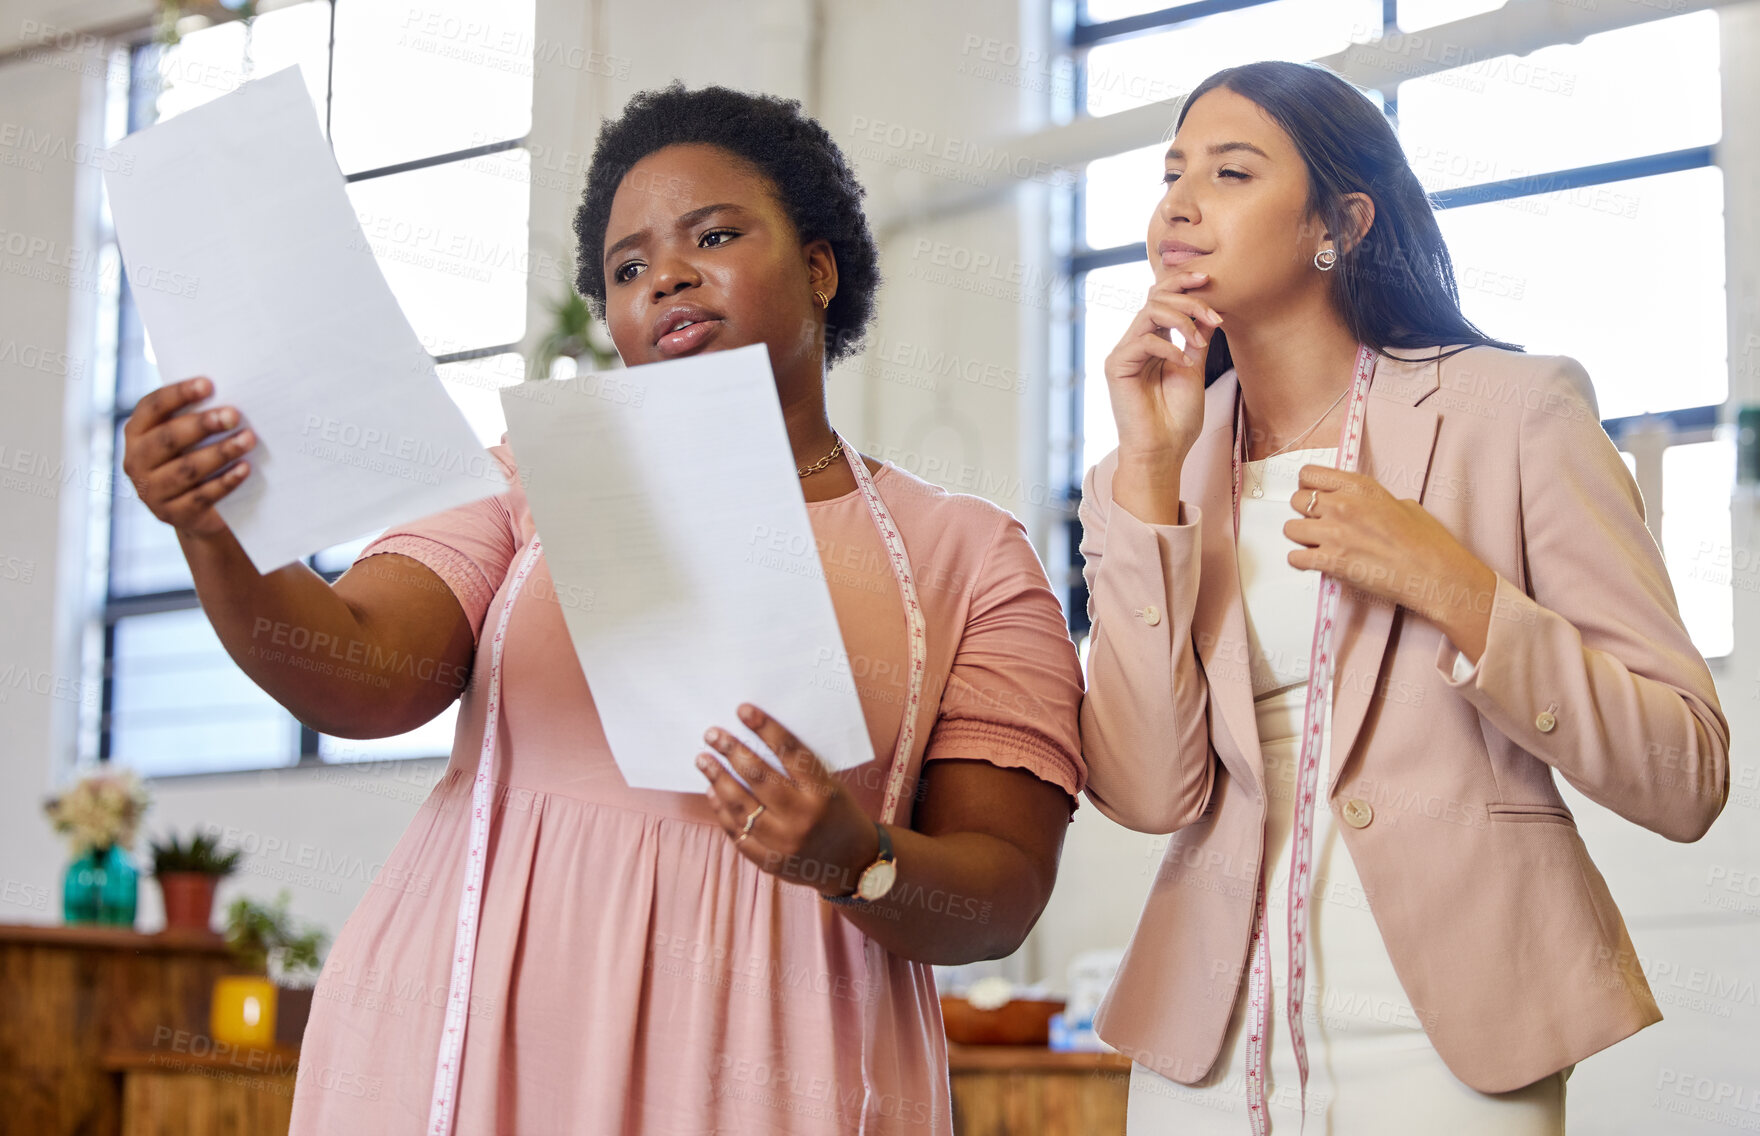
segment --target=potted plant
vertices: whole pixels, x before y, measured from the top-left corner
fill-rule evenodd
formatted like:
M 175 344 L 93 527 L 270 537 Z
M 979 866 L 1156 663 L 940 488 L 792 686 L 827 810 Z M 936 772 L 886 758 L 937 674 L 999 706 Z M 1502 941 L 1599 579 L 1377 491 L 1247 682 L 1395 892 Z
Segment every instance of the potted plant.
M 166 930 L 186 930 L 210 932 L 215 891 L 220 880 L 236 870 L 241 854 L 240 849 L 222 850 L 210 835 L 198 832 L 184 844 L 173 834 L 151 844 L 154 876 L 158 881 L 163 897 Z
M 209 1025 L 214 1038 L 240 1045 L 298 1044 L 310 1009 L 311 985 L 321 967 L 321 954 L 329 938 L 321 929 L 308 924 L 296 929 L 289 909 L 290 895 L 284 888 L 271 906 L 243 897 L 234 900 L 227 909 L 225 938 L 236 960 L 248 973 L 221 977 L 215 981 Z
M 56 832 L 66 838 L 74 858 L 64 876 L 64 919 L 70 923 L 96 923 L 133 927 L 138 896 L 138 874 L 128 853 L 150 799 L 134 770 L 107 768 L 85 775 L 65 792 L 44 802 L 44 809 Z
M 536 344 L 528 372 L 531 379 L 550 379 L 554 363 L 559 359 L 568 358 L 578 362 L 590 356 L 594 369 L 603 370 L 618 364 L 619 357 L 606 329 L 593 315 L 589 304 L 569 283 L 566 293 L 559 299 L 545 302 L 551 318 L 549 328 Z

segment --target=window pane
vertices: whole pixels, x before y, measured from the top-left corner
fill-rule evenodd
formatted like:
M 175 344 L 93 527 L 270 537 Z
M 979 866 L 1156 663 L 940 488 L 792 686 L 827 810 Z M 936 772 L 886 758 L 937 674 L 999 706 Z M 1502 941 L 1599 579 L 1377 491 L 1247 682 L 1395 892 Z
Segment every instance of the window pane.
M 1507 0 L 1397 0 L 1397 24 L 1402 31 L 1413 31 L 1449 23 L 1503 7 Z
M 160 384 L 160 376 L 125 273 L 119 273 L 118 280 L 120 294 L 116 405 L 120 409 L 126 409 Z
M 1669 446 L 1663 453 L 1662 545 L 1683 620 L 1698 651 L 1708 658 L 1727 655 L 1733 650 L 1733 605 L 1732 572 L 1746 583 L 1756 578 L 1751 564 L 1732 564 L 1731 492 L 1735 475 L 1735 455 L 1733 442 L 1721 439 L 1709 442 Z
M 1087 273 L 1080 284 L 1083 307 L 1083 444 L 1082 463 L 1084 472 L 1117 446 L 1117 431 L 1103 369 L 1104 362 L 1143 303 L 1155 277 L 1146 259 Z
M 1713 143 L 1721 136 L 1718 23 L 1714 12 L 1703 11 L 1586 37 L 1580 45 L 1560 44 L 1520 57 L 1506 55 L 1400 84 L 1397 95 L 1402 142 L 1421 181 L 1431 191 L 1460 185 L 1494 181 Z
M 525 321 L 529 191 L 527 151 L 519 150 L 349 184 L 348 189 L 364 234 L 390 287 L 425 347 L 436 355 L 518 341 L 523 334 Z
M 115 625 L 111 730 L 113 760 L 132 766 L 146 776 L 270 767 L 290 764 L 297 760 L 298 725 L 230 660 L 200 608 L 125 618 Z
M 1490 336 L 1524 345 L 1531 353 L 1571 355 L 1584 365 L 1594 383 L 1602 418 L 1722 403 L 1728 395 L 1722 175 L 1712 167 L 1652 177 L 1442 211 L 1437 215 L 1454 261 L 1465 314 Z M 1638 347 L 1627 284 L 1643 249 L 1667 249 L 1668 285 L 1666 351 L 1659 357 Z
M 1267 58 L 1305 61 L 1344 50 L 1351 42 L 1364 42 L 1381 34 L 1381 0 L 1275 0 L 1267 4 L 1205 17 L 1167 31 L 1096 46 L 1089 51 L 1084 72 L 1086 108 L 1090 115 L 1101 116 L 1182 96 L 1215 70 Z
M 1098 249 L 1145 242 L 1150 216 L 1165 189 L 1162 180 L 1167 143 L 1157 144 L 1090 162 L 1087 167 L 1083 189 L 1084 245 L 1089 248 Z
M 442 365 L 437 369 L 441 381 L 485 447 L 499 445 L 507 428 L 499 391 L 506 387 L 515 386 L 524 381 L 524 358 L 517 353 L 510 352 Z
M 357 762 L 383 759 L 446 756 L 452 752 L 458 708 L 456 700 L 431 721 L 404 734 L 382 739 L 341 739 L 320 735 L 319 752 L 323 760 L 337 762 Z
M 112 515 L 110 587 L 112 595 L 125 596 L 193 588 L 193 582 L 173 528 L 154 517 L 133 490 L 132 484 L 122 472 L 124 454 L 122 430 L 119 426 L 115 434 L 114 466 L 115 492 L 112 497 Z
M 215 25 L 183 36 L 178 43 L 145 57 L 153 63 L 160 87 L 155 106 L 157 120 L 162 121 L 234 91 L 248 79 L 262 77 L 298 64 L 322 129 L 329 67 L 330 5 L 326 0 L 314 0 L 263 14 L 250 21 L 235 21 Z
M 1098 23 L 1179 7 L 1183 0 L 1084 0 L 1083 20 L 1088 23 Z
M 531 126 L 534 42 L 534 0 L 425 0 L 421 3 L 345 2 L 337 10 L 332 122 L 335 153 L 342 170 L 352 173 L 524 136 Z M 596 55 L 583 52 L 581 66 L 588 69 Z M 547 53 L 562 45 L 544 45 Z

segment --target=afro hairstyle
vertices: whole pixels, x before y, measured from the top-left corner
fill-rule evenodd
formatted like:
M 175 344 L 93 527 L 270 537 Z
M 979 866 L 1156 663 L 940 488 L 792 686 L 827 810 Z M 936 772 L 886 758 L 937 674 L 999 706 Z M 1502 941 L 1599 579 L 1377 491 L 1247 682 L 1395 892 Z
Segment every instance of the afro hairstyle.
M 830 244 L 838 271 L 838 288 L 826 312 L 826 361 L 831 364 L 855 352 L 872 317 L 880 277 L 877 247 L 860 204 L 865 192 L 833 139 L 821 124 L 802 113 L 799 101 L 711 86 L 692 92 L 679 82 L 635 94 L 618 117 L 602 124 L 588 169 L 584 194 L 573 223 L 578 248 L 576 289 L 603 319 L 607 286 L 603 263 L 606 232 L 615 192 L 627 173 L 646 156 L 671 145 L 702 144 L 717 146 L 744 160 L 767 178 L 803 242 L 822 238 Z

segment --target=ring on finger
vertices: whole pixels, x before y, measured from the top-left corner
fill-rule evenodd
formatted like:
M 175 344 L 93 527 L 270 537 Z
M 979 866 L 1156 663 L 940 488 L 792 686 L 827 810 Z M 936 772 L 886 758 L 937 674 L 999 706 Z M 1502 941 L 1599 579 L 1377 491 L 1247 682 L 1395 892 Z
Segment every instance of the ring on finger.
M 767 806 L 760 803 L 746 817 L 742 828 L 736 839 L 736 843 L 750 836 L 752 829 L 760 815 L 765 811 Z
M 1311 491 L 1310 501 L 1304 511 L 1305 515 L 1312 517 L 1314 514 L 1314 509 L 1317 503 L 1318 489 Z

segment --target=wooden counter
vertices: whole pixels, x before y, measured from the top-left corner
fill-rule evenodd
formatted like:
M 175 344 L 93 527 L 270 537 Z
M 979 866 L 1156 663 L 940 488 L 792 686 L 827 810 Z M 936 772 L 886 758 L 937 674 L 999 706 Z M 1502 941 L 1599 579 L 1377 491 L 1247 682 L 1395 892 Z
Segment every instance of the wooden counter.
M 1121 1054 L 1057 1052 L 1038 1046 L 972 1046 L 948 1043 L 956 1136 L 1123 1136 L 1131 1061 Z
M 116 1050 L 150 1050 L 163 1045 L 179 1030 L 204 1032 L 213 980 L 237 969 L 221 937 L 213 934 L 148 935 L 114 927 L 0 924 L 0 1128 L 33 1136 L 119 1136 L 122 1130 L 122 1076 L 104 1066 L 103 1055 Z
M 101 1064 L 123 1077 L 122 1136 L 203 1136 L 225 1134 L 286 1134 L 289 1125 L 298 1064 L 298 1048 L 279 1046 L 264 1049 L 209 1046 L 207 1037 L 196 1035 L 147 1050 L 117 1050 L 106 1053 Z

